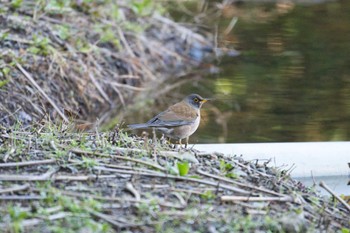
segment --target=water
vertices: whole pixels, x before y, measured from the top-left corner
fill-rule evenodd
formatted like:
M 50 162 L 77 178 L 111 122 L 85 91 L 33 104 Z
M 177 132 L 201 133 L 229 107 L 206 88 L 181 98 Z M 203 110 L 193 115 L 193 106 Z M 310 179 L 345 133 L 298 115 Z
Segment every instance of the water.
M 199 129 L 191 138 L 193 143 L 242 142 L 295 142 L 318 141 L 343 141 L 350 140 L 350 21 L 350 1 L 327 2 L 318 4 L 298 4 L 294 5 L 243 3 L 237 6 L 228 7 L 226 16 L 213 20 L 219 23 L 221 33 L 229 23 L 233 15 L 238 15 L 238 21 L 231 33 L 227 35 L 219 34 L 220 42 L 239 50 L 242 54 L 237 57 L 224 57 L 217 64 L 221 71 L 218 75 L 207 75 L 196 81 L 182 86 L 174 91 L 184 96 L 191 92 L 199 93 L 204 96 L 217 98 L 210 104 L 205 104 L 203 111 L 203 120 Z
M 237 155 L 248 161 L 253 161 L 257 160 L 264 162 L 270 160 L 270 165 L 275 166 L 281 169 L 289 171 L 292 177 L 302 182 L 307 186 L 312 186 L 315 184 L 316 189 L 320 191 L 323 195 L 329 194 L 323 189 L 318 186 L 321 181 L 325 182 L 332 190 L 338 194 L 350 195 L 350 163 L 350 142 L 315 142 L 307 143 L 242 143 L 208 144 L 200 144 L 192 145 L 195 149 L 208 152 L 221 152 L 228 156 Z
M 270 164 L 285 170 L 291 170 L 291 175 L 294 177 L 329 176 L 350 176 L 350 169 L 348 163 L 350 163 L 350 142 L 304 142 L 302 143 L 235 143 L 213 144 L 195 144 L 194 148 L 198 150 L 210 152 L 220 152 L 230 156 L 234 155 L 241 156 L 246 160 L 261 160 L 266 161 L 271 159 Z
M 242 3 L 224 8 L 222 18 L 208 18 L 212 25 L 219 24 L 219 44 L 234 48 L 240 52 L 240 56 L 234 57 L 226 56 L 216 63 L 221 72 L 217 74 L 206 74 L 174 89 L 169 93 L 157 100 L 157 104 L 132 113 L 126 119 L 127 123 L 145 122 L 158 113 L 190 93 L 198 93 L 205 97 L 215 97 L 214 101 L 205 104 L 202 110 L 202 122 L 196 133 L 190 138 L 190 142 L 197 144 L 195 148 L 210 151 L 219 151 L 230 154 L 242 154 L 245 159 L 272 159 L 276 166 L 288 166 L 295 165 L 292 176 L 312 185 L 314 175 L 316 182 L 323 180 L 339 194 L 350 194 L 347 183 L 349 176 L 350 143 L 350 125 L 350 1 L 297 1 L 309 4 L 253 3 Z M 222 34 L 234 15 L 238 16 L 238 21 L 233 30 L 227 35 Z M 185 3 L 192 13 L 196 9 L 196 1 Z M 270 143 L 272 142 L 316 142 L 314 143 Z M 227 143 L 219 144 L 200 145 L 196 143 Z M 340 142 L 316 143 L 320 141 L 344 141 Z M 187 16 L 175 14 L 179 19 Z

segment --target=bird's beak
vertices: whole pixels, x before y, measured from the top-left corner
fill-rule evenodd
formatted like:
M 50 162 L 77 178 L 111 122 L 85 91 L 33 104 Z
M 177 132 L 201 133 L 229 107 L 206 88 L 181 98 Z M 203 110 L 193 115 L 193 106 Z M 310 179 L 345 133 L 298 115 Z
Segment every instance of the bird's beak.
M 202 101 L 201 101 L 203 104 L 210 100 L 211 99 L 205 98 L 207 99 L 202 99 Z

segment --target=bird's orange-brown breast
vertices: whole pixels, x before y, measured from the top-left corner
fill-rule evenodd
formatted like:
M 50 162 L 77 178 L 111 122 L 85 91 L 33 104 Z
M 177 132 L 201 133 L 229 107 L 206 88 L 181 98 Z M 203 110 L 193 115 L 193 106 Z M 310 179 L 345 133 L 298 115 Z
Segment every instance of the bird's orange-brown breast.
M 194 121 L 198 116 L 198 111 L 196 110 L 187 103 L 183 101 L 180 102 L 168 108 L 168 110 L 164 112 L 165 113 L 161 115 L 162 120 L 175 120 Z

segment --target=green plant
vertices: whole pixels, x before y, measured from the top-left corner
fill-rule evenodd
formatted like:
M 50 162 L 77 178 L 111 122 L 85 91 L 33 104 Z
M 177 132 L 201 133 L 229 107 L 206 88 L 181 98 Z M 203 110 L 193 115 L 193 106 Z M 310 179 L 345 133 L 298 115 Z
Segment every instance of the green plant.
M 8 79 L 4 79 L 6 80 L 1 80 L 0 83 L 0 88 L 1 88 L 7 84 L 8 84 L 10 80 Z
M 56 32 L 57 30 L 58 35 L 62 40 L 66 40 L 70 38 L 72 35 L 72 33 L 69 26 L 65 25 L 56 25 L 55 28 Z
M 143 16 L 151 14 L 151 13 L 153 9 L 153 1 L 149 0 L 133 0 L 131 4 L 131 8 L 134 12 L 135 14 Z
M 83 38 L 78 38 L 75 42 L 75 46 L 79 52 L 86 53 L 90 53 L 93 49 L 93 48 L 89 42 L 88 41 L 81 39 Z
M 50 42 L 49 38 L 45 37 L 40 37 L 36 35 L 33 35 L 33 39 L 32 44 L 27 50 L 31 53 L 41 55 L 46 56 L 50 54 L 50 48 L 51 50 Z
M 120 48 L 120 42 L 116 34 L 115 33 L 115 29 L 113 29 L 110 25 L 102 24 L 96 24 L 94 28 L 95 32 L 100 36 L 100 42 L 103 43 L 110 43 L 114 45 L 115 47 Z
M 48 12 L 52 14 L 57 13 L 57 14 L 61 14 L 65 12 L 66 11 L 70 11 L 71 9 L 70 4 L 71 6 L 71 1 L 69 0 L 49 0 L 51 1 L 47 1 L 44 8 L 45 12 Z
M 23 0 L 12 0 L 10 4 L 11 8 L 16 9 L 20 8 L 23 2 Z
M 0 41 L 5 40 L 9 35 L 9 33 L 7 32 L 3 32 L 1 33 L 0 34 Z
M 219 166 L 220 168 L 221 173 L 225 175 L 227 177 L 233 179 L 237 179 L 238 177 L 238 175 L 232 171 L 234 168 L 232 164 L 228 162 L 224 161 L 226 160 L 221 159 L 220 162 Z
M 215 199 L 216 197 L 216 196 L 213 192 L 212 190 L 208 190 L 206 191 L 202 194 L 200 196 L 204 199 L 208 200 Z
M 93 167 L 98 165 L 98 162 L 94 159 L 83 156 L 82 159 L 81 167 L 82 166 L 84 168 L 89 169 L 93 168 Z
M 11 224 L 13 231 L 17 233 L 22 231 L 22 226 L 21 222 L 25 219 L 31 216 L 30 215 L 27 211 L 25 211 L 23 210 L 17 206 L 14 206 L 10 205 L 7 210 L 11 219 Z
M 179 162 L 178 161 L 177 166 L 179 173 L 180 176 L 186 176 L 188 174 L 190 167 L 190 163 L 189 165 L 188 161 L 184 161 L 186 162 L 181 162 L 183 163 Z

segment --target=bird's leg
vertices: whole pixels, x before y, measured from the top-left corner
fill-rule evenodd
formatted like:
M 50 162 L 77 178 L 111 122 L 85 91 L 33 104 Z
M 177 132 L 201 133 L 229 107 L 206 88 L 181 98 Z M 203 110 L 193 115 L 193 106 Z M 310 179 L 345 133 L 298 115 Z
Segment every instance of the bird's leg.
M 187 148 L 189 139 L 189 137 L 186 137 L 186 141 L 185 148 Z
M 176 143 L 172 144 L 171 138 L 170 137 L 166 138 L 168 139 L 168 142 L 171 149 L 175 149 L 176 147 Z
M 154 126 L 152 129 L 153 139 L 153 144 L 156 144 L 157 140 Z
M 152 129 L 153 137 L 153 152 L 154 160 L 157 161 L 157 159 L 156 154 L 157 156 L 156 152 L 157 140 L 154 126 Z
M 160 144 L 162 145 L 166 144 L 167 140 L 168 139 L 166 139 L 164 134 L 162 134 L 162 137 L 160 139 Z
M 182 139 L 179 139 L 179 144 L 181 150 L 182 147 Z

